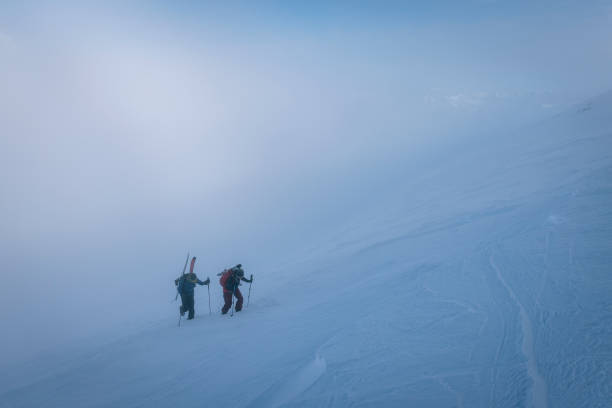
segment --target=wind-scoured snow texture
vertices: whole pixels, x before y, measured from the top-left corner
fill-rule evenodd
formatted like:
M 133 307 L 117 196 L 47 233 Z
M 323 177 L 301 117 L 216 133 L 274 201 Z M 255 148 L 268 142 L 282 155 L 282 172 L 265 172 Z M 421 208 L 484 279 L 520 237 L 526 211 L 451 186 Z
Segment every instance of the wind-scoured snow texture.
M 0 407 L 387 407 L 607 407 L 612 399 L 612 172 L 612 92 L 504 139 L 494 135 L 461 148 L 420 169 L 420 181 L 392 187 L 376 212 L 305 252 L 301 260 L 256 274 L 249 308 L 232 317 L 218 315 L 221 288 L 212 283 L 214 315 L 206 315 L 206 291 L 196 292 L 197 318 L 177 328 L 176 318 L 162 318 L 158 325 L 100 346 L 83 347 L 78 353 L 62 353 L 26 366 L 2 369 Z

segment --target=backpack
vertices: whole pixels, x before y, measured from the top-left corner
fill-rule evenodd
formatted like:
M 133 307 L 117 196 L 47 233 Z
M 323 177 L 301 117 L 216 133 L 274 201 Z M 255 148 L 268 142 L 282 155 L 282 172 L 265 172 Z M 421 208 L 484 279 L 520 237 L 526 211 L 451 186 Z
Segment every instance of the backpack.
M 232 273 L 232 269 L 228 269 L 223 272 L 219 281 L 221 286 L 224 288 L 225 288 L 225 284 L 227 280 L 231 275 Z

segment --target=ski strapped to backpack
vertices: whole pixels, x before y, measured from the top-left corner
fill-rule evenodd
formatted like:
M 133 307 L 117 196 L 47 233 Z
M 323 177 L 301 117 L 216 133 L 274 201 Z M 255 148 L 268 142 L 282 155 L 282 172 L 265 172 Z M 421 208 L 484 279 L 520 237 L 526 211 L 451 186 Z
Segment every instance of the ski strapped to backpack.
M 186 260 L 184 266 L 181 276 L 182 276 L 186 273 L 185 272 L 189 258 L 189 252 L 188 252 Z M 178 280 L 175 281 L 177 288 L 177 293 L 175 297 L 175 301 L 176 301 L 180 292 L 178 284 Z
M 230 276 L 232 276 L 235 271 L 241 270 L 242 266 L 241 264 L 237 264 L 237 265 L 231 268 L 227 269 L 222 272 L 217 274 L 217 276 L 220 276 L 219 284 L 225 289 L 225 285 Z

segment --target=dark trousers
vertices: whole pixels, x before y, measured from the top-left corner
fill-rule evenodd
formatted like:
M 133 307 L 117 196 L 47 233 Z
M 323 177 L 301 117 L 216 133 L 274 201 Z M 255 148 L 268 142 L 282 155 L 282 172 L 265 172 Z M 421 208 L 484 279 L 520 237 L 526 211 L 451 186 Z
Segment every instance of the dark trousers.
M 194 294 L 193 292 L 191 293 L 181 293 L 182 306 L 181 307 L 181 314 L 188 310 L 188 319 L 193 319 L 195 311 L 194 308 Z
M 224 291 L 223 294 L 225 303 L 222 309 L 222 314 L 226 314 L 230 308 L 231 308 L 233 299 L 232 292 Z M 236 311 L 240 311 L 242 309 L 243 301 L 243 297 L 239 289 L 237 287 L 234 293 L 234 294 L 237 299 L 236 305 L 235 308 Z

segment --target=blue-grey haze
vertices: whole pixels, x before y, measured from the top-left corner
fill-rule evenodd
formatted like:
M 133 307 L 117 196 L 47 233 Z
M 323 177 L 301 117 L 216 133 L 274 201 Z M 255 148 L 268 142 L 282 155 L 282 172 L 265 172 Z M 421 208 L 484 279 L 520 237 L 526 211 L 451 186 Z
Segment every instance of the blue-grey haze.
M 576 102 L 612 87 L 612 23 L 612 7 L 610 1 L 506 2 L 484 1 L 263 3 L 237 2 L 232 6 L 195 2 L 106 2 L 4 2 L 0 7 L 0 237 L 2 360 L 22 361 L 42 349 L 105 330 L 167 315 L 173 282 L 187 251 L 200 257 L 196 271 L 206 277 L 237 261 L 261 274 L 317 241 L 338 226 L 350 225 L 385 201 L 390 192 L 423 175 L 418 171 L 439 151 L 449 151 L 477 137 L 497 135 L 561 111 Z

